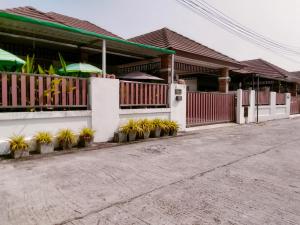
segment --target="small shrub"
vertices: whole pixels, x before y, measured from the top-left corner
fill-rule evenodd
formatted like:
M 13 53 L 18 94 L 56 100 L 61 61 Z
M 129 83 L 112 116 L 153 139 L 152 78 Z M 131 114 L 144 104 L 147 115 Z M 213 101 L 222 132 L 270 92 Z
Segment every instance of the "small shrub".
M 83 128 L 80 132 L 79 138 L 80 136 L 80 138 L 85 140 L 86 141 L 90 141 L 94 138 L 95 130 L 91 130 L 93 129 L 87 127 Z
M 152 129 L 161 128 L 161 127 L 163 124 L 161 119 L 157 118 L 153 120 L 152 121 Z
M 34 137 L 37 143 L 40 144 L 51 144 L 53 141 L 53 135 L 49 132 L 39 132 L 34 136 L 36 137 Z
M 57 135 L 57 138 L 59 145 L 65 149 L 69 149 L 73 146 L 72 145 L 76 143 L 76 136 L 72 130 L 68 129 L 63 129 L 59 131 Z
M 10 147 L 10 149 L 12 152 L 17 151 L 25 151 L 27 150 L 29 146 L 25 139 L 25 137 L 21 135 L 17 135 L 12 137 L 11 137 L 9 141 Z
M 125 133 L 123 134 L 135 133 L 139 134 L 143 134 L 143 131 L 141 127 L 140 127 L 138 122 L 131 119 L 127 122 L 127 123 L 120 128 L 120 132 Z
M 143 120 L 139 120 L 138 123 L 139 127 L 141 128 L 143 132 L 150 132 L 154 127 L 153 122 L 151 120 L 147 119 L 141 119 Z

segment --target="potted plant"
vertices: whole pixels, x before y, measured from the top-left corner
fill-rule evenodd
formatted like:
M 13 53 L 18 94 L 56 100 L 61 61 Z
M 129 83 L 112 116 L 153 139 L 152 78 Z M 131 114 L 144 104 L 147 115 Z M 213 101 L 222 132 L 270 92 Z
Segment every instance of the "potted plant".
M 84 127 L 86 128 L 84 128 L 80 131 L 79 140 L 79 145 L 83 147 L 88 147 L 92 144 L 94 137 L 95 131 L 90 128 Z
M 162 125 L 162 120 L 158 118 L 157 118 L 153 120 L 152 123 L 152 127 L 151 136 L 154 137 L 160 137 L 161 135 L 161 127 L 163 124 Z
M 169 136 L 170 130 L 170 121 L 168 120 L 163 120 L 161 123 L 161 127 L 162 133 L 161 131 L 161 136 Z
M 128 135 L 128 140 L 130 141 L 134 141 L 136 138 L 137 134 L 141 134 L 143 132 L 138 123 L 138 122 L 135 121 L 131 119 L 126 123 L 128 124 L 123 125 L 120 130 L 120 132 L 125 134 Z
M 49 132 L 38 132 L 34 137 L 37 144 L 37 149 L 40 154 L 45 154 L 50 153 L 54 151 L 53 138 L 52 134 Z
M 169 121 L 170 136 L 176 136 L 179 129 L 179 124 L 175 121 Z
M 68 129 L 63 129 L 59 131 L 57 135 L 57 139 L 60 147 L 64 150 L 71 149 L 73 144 L 77 143 L 76 142 L 76 136 L 72 130 Z
M 139 125 L 139 126 L 142 130 L 142 135 L 140 136 L 144 139 L 145 139 L 149 138 L 151 130 L 153 129 L 153 123 L 148 119 L 143 119 L 138 121 Z
M 17 135 L 12 137 L 11 137 L 9 141 L 11 154 L 14 159 L 16 159 L 29 156 L 29 152 L 28 148 L 29 146 L 25 139 L 25 137 L 21 135 Z

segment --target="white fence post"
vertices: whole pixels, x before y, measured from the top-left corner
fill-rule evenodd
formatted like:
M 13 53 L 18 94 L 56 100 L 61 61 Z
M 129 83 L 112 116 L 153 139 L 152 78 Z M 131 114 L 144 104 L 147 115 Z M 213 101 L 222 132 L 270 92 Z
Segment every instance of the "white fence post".
M 248 114 L 247 123 L 250 123 L 255 122 L 256 115 L 255 114 L 256 104 L 255 106 L 256 98 L 255 100 L 256 95 L 255 92 L 256 94 L 255 90 L 251 90 L 249 93 L 249 99 Z
M 244 112 L 244 108 L 242 104 L 243 98 L 243 91 L 242 89 L 238 89 L 236 94 L 237 98 L 236 115 L 236 123 L 240 124 L 244 124 L 245 122 Z
M 285 100 L 286 112 L 288 116 L 290 116 L 291 104 L 291 94 L 289 93 L 285 93 Z
M 270 92 L 270 112 L 271 116 L 270 114 L 271 119 L 276 118 L 276 94 L 278 93 L 274 92 Z
M 170 119 L 178 122 L 180 127 L 180 130 L 183 131 L 186 129 L 186 85 L 180 84 L 175 84 L 175 83 L 170 85 L 170 102 L 171 114 Z M 181 100 L 178 99 L 179 98 L 181 98 Z M 176 97 L 176 95 L 177 96 L 177 100 Z
M 94 139 L 95 139 L 95 142 L 104 142 L 110 140 L 114 136 L 114 132 L 118 129 L 119 123 L 119 80 L 117 79 L 95 78 L 91 78 L 90 83 L 90 100 L 92 115 L 92 128 L 96 131 Z

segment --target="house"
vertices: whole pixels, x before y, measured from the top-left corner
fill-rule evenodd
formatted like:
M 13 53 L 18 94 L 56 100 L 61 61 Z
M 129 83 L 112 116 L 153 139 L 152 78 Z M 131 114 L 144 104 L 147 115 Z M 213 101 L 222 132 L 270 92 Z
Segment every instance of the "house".
M 293 74 L 263 59 L 254 59 L 252 60 L 248 60 L 240 62 L 246 66 L 242 69 L 234 71 L 231 71 L 231 79 L 232 77 L 231 87 L 233 90 L 238 88 L 247 89 L 251 88 L 256 90 L 257 86 L 257 78 L 259 75 L 259 83 L 260 89 L 267 89 L 271 91 L 280 92 L 278 93 L 290 92 L 295 96 L 297 92 L 297 83 L 299 83 L 300 79 L 296 79 Z
M 176 51 L 176 55 L 174 56 L 175 66 L 175 75 L 174 79 L 184 79 L 187 85 L 189 91 L 217 91 L 226 92 L 228 91 L 229 75 L 229 71 L 243 68 L 243 65 L 239 62 L 225 55 L 205 46 L 178 33 L 167 28 L 163 28 L 158 30 L 129 39 L 131 41 L 143 44 L 152 45 L 158 47 Z M 130 63 L 119 66 L 119 71 L 130 72 L 136 70 L 140 70 L 145 72 L 150 71 L 153 73 L 161 74 L 160 68 L 160 64 L 166 64 L 167 58 L 171 56 L 167 56 L 160 59 L 152 60 L 147 60 L 136 63 Z

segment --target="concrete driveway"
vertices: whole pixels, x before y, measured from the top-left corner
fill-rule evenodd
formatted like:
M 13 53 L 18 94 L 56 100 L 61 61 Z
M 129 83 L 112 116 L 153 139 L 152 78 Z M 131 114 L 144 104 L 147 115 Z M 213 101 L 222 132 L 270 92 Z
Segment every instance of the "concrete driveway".
M 82 224 L 117 225 L 137 224 L 168 225 L 243 224 L 247 225 L 280 224 L 300 224 L 300 119 L 275 121 L 259 125 L 250 125 L 204 130 L 191 135 L 94 151 L 77 153 L 21 162 L 0 162 L 0 225 L 26 225 L 37 224 L 41 225 L 56 224 L 77 225 Z

